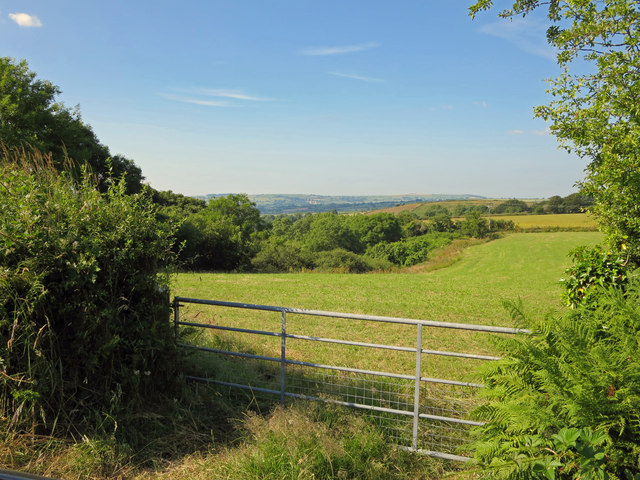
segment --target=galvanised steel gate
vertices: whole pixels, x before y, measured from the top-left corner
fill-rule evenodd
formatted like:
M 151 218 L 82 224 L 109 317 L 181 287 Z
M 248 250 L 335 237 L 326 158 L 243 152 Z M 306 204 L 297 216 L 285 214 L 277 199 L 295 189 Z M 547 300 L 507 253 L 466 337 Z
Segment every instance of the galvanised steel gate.
M 254 343 L 214 337 L 193 344 L 181 343 L 182 347 L 216 357 L 209 369 L 202 367 L 199 372 L 186 376 L 189 380 L 248 390 L 256 394 L 278 395 L 283 405 L 287 398 L 319 401 L 351 407 L 366 413 L 382 430 L 392 443 L 411 451 L 453 460 L 468 460 L 459 450 L 466 440 L 468 427 L 482 424 L 469 418 L 469 412 L 475 405 L 475 394 L 482 385 L 476 383 L 423 376 L 423 355 L 483 361 L 497 360 L 495 356 L 423 348 L 423 332 L 427 329 L 451 329 L 459 331 L 505 334 L 530 333 L 522 329 L 344 313 L 198 299 L 175 297 L 173 304 L 176 330 L 182 326 L 246 335 L 272 337 L 279 339 L 279 352 L 271 356 L 255 351 Z M 415 346 L 401 346 L 289 333 L 287 329 L 287 315 L 340 318 L 355 321 L 377 322 L 415 327 Z M 347 346 L 352 348 L 404 352 L 413 356 L 414 373 L 393 373 L 348 366 L 349 355 L 336 358 L 334 364 L 320 363 L 308 357 L 315 352 L 289 352 L 287 343 L 295 340 Z M 220 316 L 215 316 L 205 323 L 181 318 L 183 313 L 197 318 L 202 312 L 181 312 L 181 307 L 196 305 L 277 312 L 280 316 L 278 331 L 264 330 L 234 326 L 235 322 L 220 322 Z M 200 365 L 208 365 L 208 359 L 203 358 Z

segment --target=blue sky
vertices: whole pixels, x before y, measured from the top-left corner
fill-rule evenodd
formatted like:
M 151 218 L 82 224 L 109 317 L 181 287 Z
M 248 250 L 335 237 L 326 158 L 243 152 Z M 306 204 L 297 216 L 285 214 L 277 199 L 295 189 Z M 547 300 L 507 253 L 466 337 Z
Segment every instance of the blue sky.
M 185 1 L 0 0 L 0 54 L 26 60 L 34 72 L 62 88 L 60 99 L 69 107 L 79 105 L 83 118 L 111 151 L 135 160 L 153 187 L 191 195 L 225 192 L 335 194 L 467 193 L 495 197 L 543 197 L 574 192 L 574 183 L 582 178 L 585 161 L 561 151 L 542 120 L 533 118 L 533 107 L 548 102 L 544 80 L 559 73 L 552 52 L 545 42 L 543 16 L 506 21 L 487 11 L 471 21 L 466 0 L 403 0 L 396 2 L 373 0 L 269 0 Z

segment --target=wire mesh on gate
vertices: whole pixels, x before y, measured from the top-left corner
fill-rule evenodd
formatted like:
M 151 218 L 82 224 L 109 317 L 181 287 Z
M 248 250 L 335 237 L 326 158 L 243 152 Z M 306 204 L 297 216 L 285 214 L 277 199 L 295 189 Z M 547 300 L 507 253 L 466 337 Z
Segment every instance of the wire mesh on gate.
M 422 376 L 421 356 L 431 354 L 486 360 L 497 357 L 425 350 L 421 346 L 422 327 L 427 326 L 509 334 L 527 331 L 500 327 L 480 326 L 307 310 L 175 297 L 174 306 L 176 328 L 183 325 L 243 335 L 247 334 L 269 336 L 281 342 L 278 349 L 274 343 L 265 354 L 253 353 L 233 342 L 216 341 L 213 348 L 187 344 L 182 346 L 192 349 L 197 356 L 194 370 L 189 378 L 247 392 L 250 396 L 279 396 L 282 403 L 287 399 L 305 399 L 339 404 L 352 407 L 371 420 L 392 443 L 412 450 L 458 460 L 466 459 L 458 454 L 468 437 L 469 427 L 480 424 L 468 418 L 477 401 L 476 393 L 480 385 L 460 381 L 435 379 Z M 417 343 L 415 348 L 316 337 L 309 335 L 291 335 L 286 332 L 286 313 L 393 323 L 417 326 Z M 416 369 L 415 374 L 382 372 L 296 360 L 286 349 L 287 338 L 316 342 L 320 341 L 362 348 L 379 348 L 414 353 Z M 180 320 L 180 302 L 280 312 L 282 316 L 281 330 L 277 332 L 192 322 Z

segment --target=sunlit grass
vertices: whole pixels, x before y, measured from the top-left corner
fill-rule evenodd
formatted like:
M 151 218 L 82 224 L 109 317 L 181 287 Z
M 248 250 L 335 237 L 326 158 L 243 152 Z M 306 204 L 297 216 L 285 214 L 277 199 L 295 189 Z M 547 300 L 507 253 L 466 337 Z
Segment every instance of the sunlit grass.
M 179 296 L 222 300 L 235 302 L 463 323 L 510 326 L 512 321 L 501 303 L 521 299 L 527 308 L 538 313 L 562 308 L 560 278 L 570 262 L 567 252 L 578 245 L 597 243 L 601 238 L 600 233 L 584 232 L 512 234 L 502 239 L 468 248 L 460 261 L 447 268 L 427 273 L 363 274 L 180 274 L 173 291 Z M 417 327 L 400 325 L 289 314 L 287 318 L 288 333 L 414 347 Z M 357 347 L 338 346 L 291 339 L 288 343 L 288 353 L 293 359 L 408 374 L 412 371 L 414 359 L 411 353 L 373 350 Z M 251 311 L 218 307 L 189 306 L 184 308 L 183 317 L 201 322 L 279 332 L 281 319 L 280 313 Z M 493 353 L 493 346 L 488 334 L 437 329 L 424 332 L 423 349 L 465 351 L 472 353 Z M 473 368 L 472 362 L 441 357 L 430 357 L 425 362 L 424 375 L 443 377 L 465 377 Z M 279 338 L 225 333 L 222 338 L 259 354 L 278 357 L 280 347 Z
M 511 220 L 518 228 L 526 230 L 529 229 L 542 229 L 547 228 L 597 230 L 597 224 L 594 218 L 590 215 L 586 213 L 576 213 L 572 214 L 557 214 L 535 215 L 517 215 L 495 216 L 494 218 L 498 220 Z

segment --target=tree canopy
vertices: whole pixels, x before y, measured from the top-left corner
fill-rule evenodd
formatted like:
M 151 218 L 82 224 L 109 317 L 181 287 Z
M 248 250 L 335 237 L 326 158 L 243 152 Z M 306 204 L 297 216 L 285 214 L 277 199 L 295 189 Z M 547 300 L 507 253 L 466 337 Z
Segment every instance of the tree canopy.
M 549 80 L 552 99 L 549 104 L 535 108 L 535 115 L 550 122 L 551 131 L 567 151 L 575 153 L 588 161 L 585 178 L 581 185 L 583 193 L 592 196 L 595 203 L 592 209 L 613 248 L 626 249 L 632 262 L 639 263 L 640 259 L 640 111 L 640 58 L 638 54 L 640 46 L 640 3 L 630 0 L 518 0 L 513 2 L 511 8 L 501 12 L 502 17 L 525 16 L 536 10 L 544 9 L 550 22 L 547 32 L 548 42 L 557 49 L 557 60 L 563 72 L 556 78 Z M 493 0 L 480 0 L 469 8 L 472 16 L 493 6 Z
M 106 191 L 113 179 L 124 175 L 128 193 L 136 193 L 141 189 L 143 177 L 141 169 L 132 161 L 120 155 L 111 155 L 108 148 L 100 142 L 90 126 L 82 121 L 78 108 L 70 109 L 55 99 L 61 92 L 59 88 L 46 80 L 38 79 L 35 73 L 29 70 L 27 61 L 19 61 L 6 57 L 0 57 L 0 144 L 7 150 L 22 149 L 50 154 L 55 168 L 73 171 L 77 178 L 84 165 L 88 166 L 97 178 L 100 189 Z M 5 160 L 10 156 L 4 155 Z

